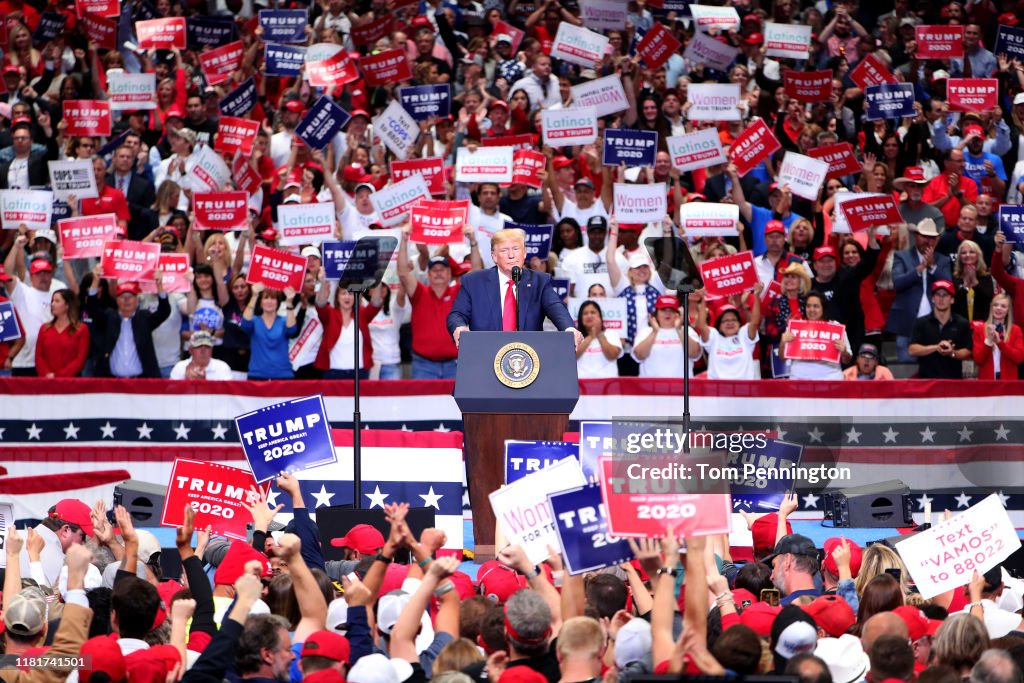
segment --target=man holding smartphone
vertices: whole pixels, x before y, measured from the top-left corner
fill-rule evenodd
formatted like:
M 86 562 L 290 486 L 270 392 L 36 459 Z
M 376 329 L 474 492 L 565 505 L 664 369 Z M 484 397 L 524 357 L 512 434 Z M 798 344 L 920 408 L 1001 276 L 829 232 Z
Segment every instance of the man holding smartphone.
M 821 594 L 820 589 L 816 587 L 814 577 L 819 567 L 819 554 L 811 538 L 798 534 L 787 534 L 778 541 L 772 554 L 761 561 L 772 568 L 771 579 L 775 587 L 783 596 L 778 603 L 784 606 L 803 596 L 817 597 Z
M 932 312 L 928 315 L 918 318 L 914 326 L 908 350 L 910 355 L 918 358 L 919 366 L 918 379 L 963 379 L 962 362 L 972 357 L 973 338 L 970 323 L 964 318 L 951 311 L 955 289 L 953 283 L 947 280 L 940 280 L 933 283 L 931 288 Z

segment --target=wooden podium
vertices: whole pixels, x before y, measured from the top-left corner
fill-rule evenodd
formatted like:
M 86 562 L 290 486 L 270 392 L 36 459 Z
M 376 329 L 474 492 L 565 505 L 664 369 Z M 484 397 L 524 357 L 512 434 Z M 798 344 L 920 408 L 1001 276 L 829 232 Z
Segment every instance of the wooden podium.
M 461 335 L 454 398 L 463 414 L 467 476 L 473 520 L 475 562 L 480 563 L 495 557 L 495 518 L 489 502 L 489 494 L 504 485 L 504 442 L 508 439 L 560 441 L 567 429 L 569 416 L 578 401 L 579 390 L 572 334 L 551 332 L 466 332 Z

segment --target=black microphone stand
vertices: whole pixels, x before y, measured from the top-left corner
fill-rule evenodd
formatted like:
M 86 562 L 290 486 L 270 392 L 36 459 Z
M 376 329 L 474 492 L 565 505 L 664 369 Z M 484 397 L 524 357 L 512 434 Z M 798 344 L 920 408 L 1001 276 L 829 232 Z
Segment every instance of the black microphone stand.
M 355 297 L 353 316 L 354 332 L 354 395 L 353 418 L 353 469 L 354 509 L 361 509 L 361 435 L 360 386 L 361 353 L 360 344 L 361 340 L 360 325 L 361 294 L 367 289 L 363 283 L 353 283 L 347 288 Z
M 515 298 L 516 320 L 515 329 L 518 333 L 520 324 L 519 321 L 519 306 L 520 284 L 522 277 L 522 269 L 516 265 L 511 271 L 511 275 L 510 279 L 515 283 Z

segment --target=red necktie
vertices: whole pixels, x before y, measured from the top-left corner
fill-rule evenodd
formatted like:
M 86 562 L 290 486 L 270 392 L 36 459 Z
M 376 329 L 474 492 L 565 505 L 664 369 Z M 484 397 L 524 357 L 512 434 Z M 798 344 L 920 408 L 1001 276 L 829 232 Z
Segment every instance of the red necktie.
M 502 327 L 503 331 L 515 331 L 517 326 L 516 323 L 516 302 L 514 289 L 514 282 L 509 280 L 507 289 L 503 304 Z

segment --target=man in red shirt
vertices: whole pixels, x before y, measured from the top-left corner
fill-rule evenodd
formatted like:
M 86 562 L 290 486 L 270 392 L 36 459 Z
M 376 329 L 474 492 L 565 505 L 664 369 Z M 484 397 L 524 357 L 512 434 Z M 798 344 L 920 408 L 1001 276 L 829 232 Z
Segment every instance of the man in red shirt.
M 123 193 L 106 183 L 107 167 L 102 157 L 94 156 L 93 161 L 95 179 L 99 196 L 95 199 L 82 199 L 81 204 L 81 215 L 86 216 L 112 213 L 116 214 L 119 227 L 122 233 L 126 235 L 128 222 L 131 218 L 128 203 Z
M 961 207 L 965 204 L 972 204 L 977 200 L 978 194 L 977 184 L 969 178 L 964 178 L 965 160 L 963 150 L 952 148 L 943 154 L 943 172 L 932 179 L 925 188 L 922 200 L 940 210 L 944 217 L 947 229 L 957 225 Z

